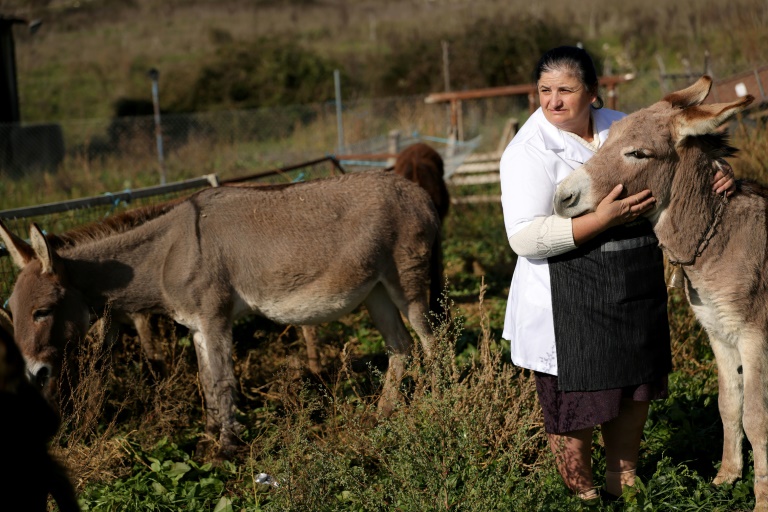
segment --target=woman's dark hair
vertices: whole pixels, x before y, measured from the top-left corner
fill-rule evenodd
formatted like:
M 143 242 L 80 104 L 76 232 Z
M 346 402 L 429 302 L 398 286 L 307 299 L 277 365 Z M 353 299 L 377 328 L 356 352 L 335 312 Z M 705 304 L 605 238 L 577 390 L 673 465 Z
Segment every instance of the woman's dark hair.
M 599 84 L 596 69 L 592 59 L 584 49 L 573 46 L 561 46 L 548 51 L 542 56 L 538 62 L 534 74 L 535 82 L 537 84 L 543 73 L 555 71 L 565 71 L 577 78 L 587 89 L 590 93 L 594 94 L 597 98 L 593 107 L 597 109 L 602 108 L 604 104 L 603 100 L 598 94 L 598 90 Z

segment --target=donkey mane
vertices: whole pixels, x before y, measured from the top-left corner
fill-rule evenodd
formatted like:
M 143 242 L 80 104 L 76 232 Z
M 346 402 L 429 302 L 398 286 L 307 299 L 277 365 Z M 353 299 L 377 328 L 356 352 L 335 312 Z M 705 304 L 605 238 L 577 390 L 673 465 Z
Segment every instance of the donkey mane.
M 280 190 L 307 183 L 308 182 L 300 181 L 298 182 L 276 183 L 269 183 L 265 184 L 259 183 L 248 183 L 250 182 L 224 184 L 224 186 L 229 187 L 233 187 L 246 188 L 264 191 L 273 191 Z
M 712 158 L 725 158 L 733 156 L 738 152 L 738 149 L 730 145 L 730 139 L 727 133 L 710 133 L 687 138 L 686 144 L 700 147 L 706 154 Z
M 161 203 L 141 207 L 126 211 L 114 216 L 78 227 L 61 234 L 51 234 L 45 235 L 52 247 L 56 249 L 66 247 L 71 247 L 78 244 L 102 239 L 112 235 L 127 232 L 149 221 L 156 219 L 167 213 L 179 204 L 195 196 L 200 192 L 187 196 L 185 196 Z M 229 187 L 248 188 L 263 191 L 273 191 L 280 190 L 300 184 L 304 182 L 292 182 L 288 183 L 268 184 L 246 183 L 236 183 L 225 185 Z
M 738 193 L 743 194 L 750 195 L 754 195 L 765 198 L 768 198 L 768 186 L 754 180 L 750 179 L 738 179 L 736 183 Z
M 49 234 L 45 236 L 53 249 L 65 247 L 70 247 L 80 243 L 102 239 L 114 234 L 124 233 L 149 221 L 161 217 L 189 197 L 181 197 L 167 202 L 136 208 L 105 219 L 81 226 L 61 234 Z

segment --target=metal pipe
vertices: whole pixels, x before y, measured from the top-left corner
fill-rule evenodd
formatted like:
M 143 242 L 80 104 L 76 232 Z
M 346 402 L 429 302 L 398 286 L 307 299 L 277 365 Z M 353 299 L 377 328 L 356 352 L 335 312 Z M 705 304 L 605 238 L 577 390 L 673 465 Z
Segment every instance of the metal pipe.
M 160 172 L 161 184 L 166 184 L 166 172 L 164 162 L 163 142 L 161 124 L 159 101 L 159 88 L 158 84 L 159 76 L 159 71 L 154 68 L 149 70 L 148 75 L 152 81 L 152 93 L 154 112 L 155 131 L 159 166 Z
M 340 82 L 340 72 L 337 68 L 334 72 L 335 98 L 337 122 L 338 142 L 337 152 L 342 153 L 344 152 L 344 135 L 342 115 L 341 85 Z

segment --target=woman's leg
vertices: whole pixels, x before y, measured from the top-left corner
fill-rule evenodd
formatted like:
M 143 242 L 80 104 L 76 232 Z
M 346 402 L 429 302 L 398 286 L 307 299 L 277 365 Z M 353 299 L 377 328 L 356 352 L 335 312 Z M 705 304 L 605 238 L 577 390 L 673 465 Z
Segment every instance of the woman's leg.
M 567 486 L 573 491 L 583 497 L 590 498 L 594 496 L 590 493 L 594 489 L 592 474 L 591 459 L 592 427 L 563 434 L 548 434 L 550 447 L 555 456 L 558 470 Z
M 622 399 L 619 416 L 610 421 L 602 424 L 602 433 L 606 454 L 606 490 L 616 496 L 620 496 L 624 485 L 630 486 L 634 485 L 640 443 L 649 408 L 649 402 L 634 401 L 629 399 Z

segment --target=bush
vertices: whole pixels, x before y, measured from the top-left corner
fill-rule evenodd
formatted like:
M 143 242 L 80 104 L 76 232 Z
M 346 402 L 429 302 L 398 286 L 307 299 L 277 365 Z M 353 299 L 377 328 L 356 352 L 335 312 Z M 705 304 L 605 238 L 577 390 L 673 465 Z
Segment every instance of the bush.
M 374 76 L 362 80 L 372 83 L 373 95 L 419 94 L 443 89 L 443 71 L 441 41 L 446 39 L 450 44 L 450 72 L 452 89 L 456 90 L 530 83 L 534 66 L 542 53 L 553 47 L 566 44 L 576 44 L 577 40 L 568 29 L 526 16 L 518 16 L 504 21 L 483 19 L 470 24 L 458 33 L 424 36 L 413 34 L 409 36 L 391 35 L 388 42 L 389 52 L 373 59 L 371 67 Z M 592 52 L 596 62 L 600 62 L 599 56 Z
M 333 62 L 299 46 L 292 41 L 263 38 L 251 43 L 236 41 L 220 45 L 214 61 L 202 67 L 188 97 L 175 110 L 201 111 L 217 108 L 251 108 L 283 105 L 315 103 L 334 99 L 333 71 L 336 67 Z

